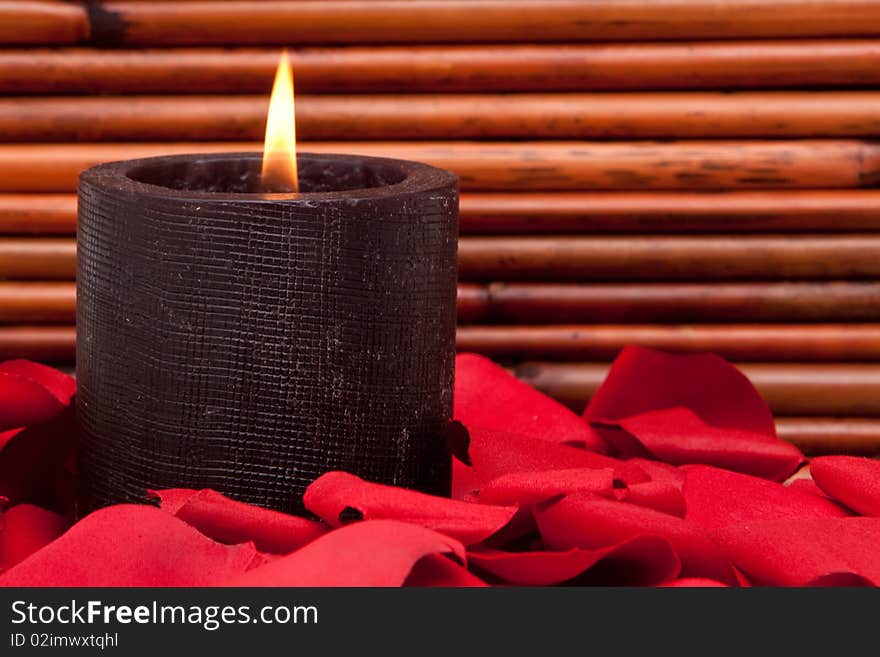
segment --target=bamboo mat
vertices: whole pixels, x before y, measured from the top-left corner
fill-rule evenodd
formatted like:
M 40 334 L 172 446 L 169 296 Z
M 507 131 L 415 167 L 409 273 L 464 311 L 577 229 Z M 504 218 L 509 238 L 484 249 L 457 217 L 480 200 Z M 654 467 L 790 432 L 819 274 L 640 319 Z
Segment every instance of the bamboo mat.
M 600 382 L 617 349 L 631 343 L 679 351 L 712 350 L 741 365 L 773 407 L 781 435 L 811 452 L 880 453 L 880 0 L 644 0 L 333 0 L 30 2 L 0 1 L 0 358 L 26 357 L 71 367 L 75 352 L 76 177 L 83 168 L 102 161 L 176 152 L 259 150 L 279 46 L 289 47 L 296 79 L 298 131 L 304 151 L 342 151 L 417 159 L 455 170 L 462 182 L 458 344 L 506 363 L 519 376 L 579 411 Z

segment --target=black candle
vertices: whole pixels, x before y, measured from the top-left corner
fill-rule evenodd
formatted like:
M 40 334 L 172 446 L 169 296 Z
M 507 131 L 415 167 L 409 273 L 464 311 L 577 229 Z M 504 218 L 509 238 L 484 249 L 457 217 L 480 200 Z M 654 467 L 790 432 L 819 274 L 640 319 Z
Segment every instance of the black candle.
M 454 353 L 458 184 L 454 174 L 418 163 L 356 156 L 299 154 L 299 194 L 259 193 L 261 154 L 225 154 L 164 157 L 105 164 L 82 173 L 79 185 L 77 367 L 82 476 L 86 506 L 144 499 L 148 488 L 213 488 L 241 500 L 287 511 L 300 509 L 302 491 L 315 478 L 328 470 L 347 470 L 370 480 L 447 494 L 451 467 L 441 434 L 451 413 Z

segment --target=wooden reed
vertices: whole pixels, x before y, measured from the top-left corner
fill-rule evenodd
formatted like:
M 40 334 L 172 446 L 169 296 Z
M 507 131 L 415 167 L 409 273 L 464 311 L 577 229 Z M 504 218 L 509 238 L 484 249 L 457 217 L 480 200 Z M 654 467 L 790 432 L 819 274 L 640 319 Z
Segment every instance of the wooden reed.
M 548 279 L 628 280 L 745 279 L 808 279 L 841 278 L 870 279 L 880 276 L 880 234 L 853 234 L 846 235 L 809 236 L 603 237 L 512 238 L 466 237 L 459 241 L 459 272 L 463 280 Z M 0 278 L 72 278 L 75 247 L 74 239 L 52 238 L 35 239 L 12 238 L 0 240 Z
M 464 193 L 461 197 L 460 227 L 462 234 L 621 233 L 728 233 L 880 231 L 880 190 L 767 190 L 761 191 L 707 192 Z M 76 225 L 76 196 L 61 194 L 0 194 L 0 234 L 74 234 Z
M 74 239 L 52 238 L 31 239 L 27 238 L 5 238 L 0 241 L 0 279 L 28 279 L 71 280 L 75 277 L 76 267 L 76 245 Z
M 880 416 L 880 364 L 791 364 L 763 363 L 741 365 L 742 369 L 767 401 L 774 413 L 783 416 Z M 523 380 L 578 411 L 582 410 L 588 400 L 605 378 L 608 366 L 604 364 L 529 362 L 515 366 L 514 371 Z
M 544 359 L 568 361 L 599 361 L 613 358 L 624 347 L 630 344 L 678 352 L 697 352 L 710 351 L 728 359 L 750 362 L 775 361 L 812 361 L 841 362 L 880 361 L 880 324 L 776 324 L 662 325 L 592 324 L 587 325 L 519 326 L 460 326 L 457 335 L 457 345 L 460 350 L 477 352 L 496 359 L 517 360 Z
M 0 44 L 71 44 L 86 40 L 89 35 L 89 27 L 88 14 L 84 3 L 70 3 L 54 1 L 10 0 L 0 2 Z
M 834 454 L 843 454 L 872 456 L 880 454 L 880 420 L 869 418 L 823 418 L 807 417 L 805 418 L 776 418 L 776 426 L 779 437 L 795 444 L 808 455 Z
M 0 196 L 0 234 L 62 235 L 76 233 L 76 199 L 75 195 L 59 194 L 46 195 L 30 194 L 9 194 Z
M 41 281 L 37 282 L 7 281 L 0 281 L 0 323 L 9 324 L 30 324 L 46 323 L 71 324 L 75 322 L 76 310 L 76 291 L 74 282 L 57 282 Z
M 880 283 L 873 281 L 823 281 L 819 282 L 695 283 L 656 283 L 652 282 L 568 284 L 562 283 L 493 283 L 483 286 L 468 284 L 470 297 L 481 299 L 480 311 L 461 318 L 462 321 L 537 324 L 546 323 L 767 322 L 880 321 Z
M 872 231 L 880 229 L 880 190 L 768 190 L 700 193 L 696 192 L 651 192 L 515 193 L 462 194 L 460 229 L 463 234 L 615 233 L 821 232 Z
M 880 135 L 880 91 L 843 91 L 807 92 L 721 92 L 562 94 L 482 94 L 298 96 L 297 101 L 297 134 L 306 140 L 383 139 L 617 139 L 754 137 L 855 137 Z M 8 142 L 57 141 L 92 141 L 259 140 L 264 136 L 268 96 L 187 96 L 28 98 L 0 98 L 0 140 Z
M 554 237 L 464 237 L 459 242 L 459 272 L 463 280 L 691 280 L 823 279 L 832 278 L 876 279 L 880 274 L 880 234 L 851 234 L 847 235 L 761 236 L 652 236 Z
M 438 45 L 300 48 L 289 50 L 298 93 L 517 91 L 556 91 L 839 87 L 880 86 L 880 43 L 867 39 L 830 40 L 701 42 L 674 43 Z M 270 90 L 278 58 L 277 48 L 113 49 L 59 48 L 0 51 L 0 92 L 13 94 L 72 93 L 265 93 Z
M 837 188 L 870 187 L 880 183 L 880 143 L 855 140 L 735 141 L 632 142 L 340 142 L 311 142 L 300 145 L 304 152 L 343 152 L 418 160 L 455 171 L 460 176 L 463 189 L 480 191 L 591 190 L 801 188 Z M 54 144 L 0 144 L 0 192 L 73 192 L 79 171 L 96 163 L 152 155 L 203 152 L 262 151 L 261 142 Z
M 0 331 L 0 361 L 21 358 L 51 363 L 71 363 L 75 357 L 76 329 L 72 326 L 1 326 Z
M 74 282 L 38 281 L 0 281 L 0 323 L 11 324 L 68 323 L 76 322 L 76 288 Z M 472 321 L 481 319 L 484 315 L 489 293 L 481 286 L 462 284 L 458 290 L 458 315 L 460 321 Z
M 657 0 L 649 2 L 558 0 L 420 0 L 353 0 L 334 2 L 311 0 L 292 0 L 271 2 L 193 2 L 159 3 L 104 1 L 92 11 L 93 40 L 98 43 L 141 45 L 168 45 L 274 43 L 291 45 L 310 43 L 472 42 L 511 41 L 647 41 L 704 38 L 836 36 L 864 36 L 880 34 L 880 4 L 872 0 L 743 0 L 721 3 L 705 0 Z
M 495 283 L 487 285 L 460 283 L 458 287 L 458 320 L 465 324 L 507 322 L 533 324 L 574 322 L 596 324 L 678 322 L 789 322 L 844 321 L 863 322 L 880 320 L 880 282 L 821 282 L 815 283 L 677 284 L 673 283 L 603 284 L 586 285 Z M 72 323 L 75 318 L 75 286 L 73 282 L 42 282 L 0 281 L 0 323 Z M 504 327 L 464 326 L 462 336 L 478 336 L 500 330 L 503 340 L 519 340 Z M 566 336 L 558 327 L 547 327 L 551 335 Z M 536 327 L 522 327 L 527 332 L 541 333 Z M 799 328 L 812 335 L 808 325 Z M 858 333 L 860 324 L 850 325 Z
M 457 292 L 457 313 L 458 321 L 463 322 L 475 322 L 483 320 L 487 317 L 489 305 L 489 296 L 488 289 L 483 286 L 468 284 L 459 284 Z

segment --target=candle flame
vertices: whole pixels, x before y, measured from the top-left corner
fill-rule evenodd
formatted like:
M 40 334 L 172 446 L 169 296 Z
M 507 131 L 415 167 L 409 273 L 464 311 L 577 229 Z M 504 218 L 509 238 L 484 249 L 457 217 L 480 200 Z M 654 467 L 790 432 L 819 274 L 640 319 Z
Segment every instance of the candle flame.
M 298 177 L 296 153 L 295 109 L 292 72 L 286 49 L 281 55 L 274 82 L 269 106 L 263 156 L 261 179 L 261 190 L 268 192 L 298 192 Z

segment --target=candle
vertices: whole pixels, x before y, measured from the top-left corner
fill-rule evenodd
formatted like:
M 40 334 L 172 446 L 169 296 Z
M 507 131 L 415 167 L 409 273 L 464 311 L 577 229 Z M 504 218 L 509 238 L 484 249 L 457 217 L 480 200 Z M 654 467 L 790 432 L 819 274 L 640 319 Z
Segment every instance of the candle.
M 458 191 L 455 175 L 421 163 L 363 156 L 298 154 L 298 193 L 264 193 L 261 172 L 264 159 L 258 152 L 160 157 L 104 164 L 83 172 L 79 184 L 77 351 L 78 403 L 84 507 L 145 499 L 148 488 L 212 488 L 241 500 L 287 511 L 299 510 L 304 487 L 324 472 L 344 469 L 370 480 L 447 494 L 451 468 L 442 433 L 451 413 L 454 352 Z

